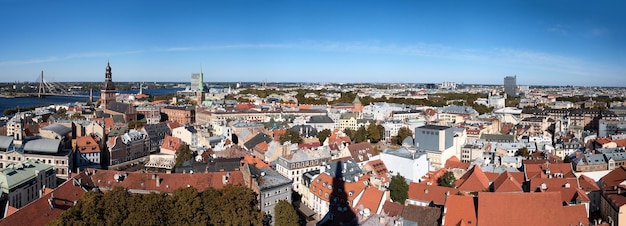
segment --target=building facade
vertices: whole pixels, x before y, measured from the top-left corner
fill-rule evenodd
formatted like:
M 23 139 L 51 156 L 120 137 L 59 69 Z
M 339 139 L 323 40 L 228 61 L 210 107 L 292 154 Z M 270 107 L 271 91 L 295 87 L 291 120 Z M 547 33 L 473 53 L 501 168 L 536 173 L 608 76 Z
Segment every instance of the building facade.
M 56 188 L 56 176 L 53 167 L 36 160 L 31 159 L 23 162 L 10 164 L 5 168 L 0 170 L 0 188 L 2 192 L 7 194 L 8 198 L 8 203 L 10 206 L 18 209 L 41 197 L 42 193 L 45 188 Z

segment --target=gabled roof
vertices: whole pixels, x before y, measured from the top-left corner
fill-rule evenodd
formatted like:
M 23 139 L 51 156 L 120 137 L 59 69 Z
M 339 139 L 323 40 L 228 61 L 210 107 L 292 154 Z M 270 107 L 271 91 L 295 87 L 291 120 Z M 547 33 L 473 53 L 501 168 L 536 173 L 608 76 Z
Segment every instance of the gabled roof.
M 260 168 L 271 167 L 271 164 L 265 162 L 259 158 L 258 158 L 255 156 L 245 156 L 241 162 L 247 164 L 255 165 L 255 167 Z
M 114 102 L 110 102 L 106 107 L 106 109 L 114 112 L 121 113 L 125 113 L 130 109 L 128 108 L 134 107 L 131 105 L 126 103 Z
M 621 166 L 616 168 L 601 178 L 598 183 L 602 189 L 610 188 L 614 186 L 618 186 L 626 180 L 626 166 Z
M 356 206 L 363 205 L 363 208 L 368 208 L 373 213 L 374 213 L 378 212 L 378 208 L 381 207 L 381 203 L 385 201 L 385 197 L 383 192 L 376 188 L 371 186 L 366 188 L 361 198 L 357 204 Z
M 589 224 L 587 217 L 586 211 L 572 211 L 572 208 L 562 205 L 561 196 L 560 192 L 522 193 L 515 193 L 481 192 L 478 196 L 478 220 L 477 225 L 486 226 L 495 226 L 508 225 L 513 226 L 518 225 L 522 226 L 533 225 L 577 225 L 582 222 L 585 226 Z
M 161 146 L 161 148 L 168 150 L 177 151 L 182 145 L 182 140 L 179 138 L 168 135 L 166 135 Z
M 322 200 L 329 202 L 331 196 L 338 197 L 348 201 L 352 201 L 365 189 L 365 185 L 362 181 L 367 177 L 365 176 L 361 177 L 360 179 L 354 182 L 348 182 L 342 181 L 333 177 L 326 173 L 321 173 L 313 180 L 311 182 L 309 190 L 310 190 L 311 194 L 316 196 Z M 343 188 L 340 191 L 339 188 Z
M 445 204 L 446 212 L 443 217 L 444 219 L 444 226 L 470 225 L 476 225 L 477 216 L 475 208 L 474 197 L 468 196 L 450 195 L 447 199 Z
M 374 160 L 367 163 L 373 170 L 374 175 L 379 178 L 384 182 L 389 182 L 390 180 L 389 175 L 388 177 L 389 172 L 386 166 L 382 160 L 378 159 L 376 160 Z
M 530 183 L 529 189 L 531 192 L 550 191 L 557 192 L 569 187 L 570 188 L 578 188 L 578 182 L 576 178 L 531 178 Z
M 360 162 L 369 161 L 370 156 L 372 156 L 376 155 L 372 146 L 370 142 L 362 142 L 360 143 L 359 143 L 348 145 L 348 149 L 352 157 L 356 162 Z
M 466 173 L 458 180 L 455 183 L 458 189 L 462 191 L 484 191 L 489 189 L 490 180 L 480 168 L 478 165 L 473 165 L 475 166 Z
M 522 184 L 524 176 L 522 172 L 516 173 L 517 177 L 512 173 L 507 171 L 505 171 L 498 176 L 493 183 L 493 191 L 496 192 L 523 192 L 522 188 Z M 522 182 L 519 181 L 521 175 L 521 180 Z
M 383 212 L 392 217 L 399 216 L 401 215 L 403 211 L 404 205 L 394 202 L 388 200 L 384 202 L 383 208 Z
M 441 209 L 437 207 L 429 207 L 413 205 L 408 205 L 404 207 L 402 215 L 405 221 L 416 222 L 420 226 L 437 226 L 438 222 L 441 217 Z M 409 225 L 406 222 L 405 225 Z
M 449 169 L 461 169 L 466 170 L 470 167 L 470 163 L 464 163 L 459 160 L 456 156 L 452 156 L 447 160 L 446 161 L 444 168 Z
M 308 122 L 306 123 L 334 123 L 334 122 L 330 117 L 323 115 L 325 116 L 311 116 Z
M 76 140 L 76 147 L 78 152 L 83 153 L 100 153 L 100 149 L 99 145 L 92 136 L 83 136 L 82 137 L 78 137 Z
M 244 146 L 249 150 L 250 150 L 257 145 L 262 142 L 269 143 L 272 141 L 272 138 L 268 135 L 264 133 L 260 132 L 253 137 L 251 139 L 244 143 Z
M 587 176 L 583 175 L 581 175 L 578 179 L 579 187 L 587 192 L 595 191 L 599 191 L 600 189 L 600 188 L 596 182 L 591 178 Z
M 446 195 L 455 195 L 459 193 L 459 190 L 452 188 L 424 184 L 411 182 L 409 185 L 408 197 L 409 199 L 427 203 L 433 202 L 435 204 L 439 205 L 443 205 L 445 201 Z
M 549 176 L 545 172 L 549 169 L 551 175 L 557 173 L 563 174 L 563 178 L 576 178 L 576 177 L 573 171 L 571 163 L 550 163 L 543 161 L 543 163 L 529 163 L 530 161 L 524 160 L 524 168 L 527 179 L 531 179 L 537 177 L 545 178 Z

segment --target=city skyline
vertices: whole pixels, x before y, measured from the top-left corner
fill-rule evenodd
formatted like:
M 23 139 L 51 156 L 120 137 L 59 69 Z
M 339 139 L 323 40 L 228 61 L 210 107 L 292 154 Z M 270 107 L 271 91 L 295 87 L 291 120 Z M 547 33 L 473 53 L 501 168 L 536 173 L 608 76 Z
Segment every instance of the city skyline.
M 0 82 L 36 81 L 41 70 L 45 71 L 46 79 L 57 82 L 72 81 L 102 81 L 107 59 L 111 61 L 113 81 L 189 82 L 193 73 L 198 73 L 202 66 L 206 82 L 260 82 L 333 82 L 432 83 L 449 82 L 476 84 L 502 84 L 504 77 L 517 75 L 517 85 L 526 85 L 626 86 L 626 46 L 623 42 L 626 17 L 620 11 L 626 4 L 615 1 L 592 4 L 582 1 L 570 1 L 498 3 L 438 3 L 404 2 L 385 3 L 369 1 L 321 2 L 216 2 L 202 3 L 150 2 L 43 2 L 0 1 L 0 23 L 4 29 L 0 42 Z

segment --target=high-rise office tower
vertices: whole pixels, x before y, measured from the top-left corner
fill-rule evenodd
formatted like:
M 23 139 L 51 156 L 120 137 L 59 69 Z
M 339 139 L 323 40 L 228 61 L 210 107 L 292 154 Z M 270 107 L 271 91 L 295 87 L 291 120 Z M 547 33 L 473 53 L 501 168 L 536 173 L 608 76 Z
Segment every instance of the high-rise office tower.
M 508 96 L 512 96 L 512 97 L 516 96 L 516 91 L 517 87 L 516 80 L 516 75 L 514 76 L 506 76 L 504 79 L 504 88 L 505 92 Z

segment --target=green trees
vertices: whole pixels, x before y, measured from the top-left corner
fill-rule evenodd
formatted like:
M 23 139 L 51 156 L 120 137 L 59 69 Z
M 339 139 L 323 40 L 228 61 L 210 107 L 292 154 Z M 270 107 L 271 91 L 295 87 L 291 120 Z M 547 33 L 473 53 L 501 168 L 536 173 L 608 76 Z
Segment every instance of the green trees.
M 319 139 L 321 145 L 322 144 L 323 144 L 326 139 L 331 135 L 331 131 L 328 129 L 324 129 L 324 130 L 317 132 L 319 133 L 315 136 Z
M 64 119 L 68 118 L 68 116 L 67 109 L 62 107 L 58 109 L 57 112 L 57 116 L 60 118 L 64 118 Z
M 358 143 L 363 142 L 367 140 L 367 132 L 364 126 L 360 126 L 355 133 L 353 141 L 356 143 Z
M 391 177 L 389 188 L 390 192 L 390 196 L 393 201 L 398 203 L 403 204 L 408 197 L 408 191 L 409 187 L 404 177 L 399 174 Z
M 75 206 L 70 208 L 56 219 L 49 223 L 49 225 L 258 225 L 262 224 L 263 214 L 257 208 L 256 195 L 252 190 L 242 186 L 228 185 L 220 190 L 210 188 L 200 194 L 192 187 L 178 189 L 170 195 L 152 193 L 144 195 L 140 194 L 131 194 L 123 188 L 116 188 L 104 194 L 98 191 L 90 191 L 84 194 Z
M 301 144 L 303 141 L 302 137 L 300 137 L 299 133 L 296 131 L 289 129 L 287 129 L 285 133 L 285 134 L 282 135 L 279 140 L 281 144 L 283 144 L 288 141 L 289 141 L 293 144 Z
M 379 129 L 379 128 L 376 124 L 372 123 L 370 123 L 370 124 L 367 128 L 367 137 L 370 141 L 372 143 L 378 143 L 381 139 L 381 135 Z
M 286 201 L 282 200 L 280 200 L 275 207 L 275 225 L 295 226 L 299 226 L 298 222 L 299 218 L 295 210 L 291 204 Z
M 455 185 L 454 183 L 456 179 L 453 173 L 449 171 L 447 172 L 445 172 L 440 178 L 439 177 L 437 183 L 438 181 L 439 186 L 441 186 L 453 188 L 455 187 Z
M 413 136 L 413 132 L 407 127 L 402 127 L 398 130 L 398 134 L 392 138 L 392 143 L 396 144 L 401 145 L 403 140 L 407 137 L 411 137 Z
M 521 156 L 526 158 L 530 157 L 531 154 L 527 147 L 523 147 L 517 150 L 519 151 L 516 152 L 516 156 Z
M 76 120 L 83 120 L 87 118 L 85 117 L 80 113 L 78 112 L 76 112 L 70 116 L 71 119 Z
M 187 144 L 182 144 L 178 150 L 176 152 L 175 166 L 180 166 L 185 162 L 189 160 L 193 157 L 192 152 Z

